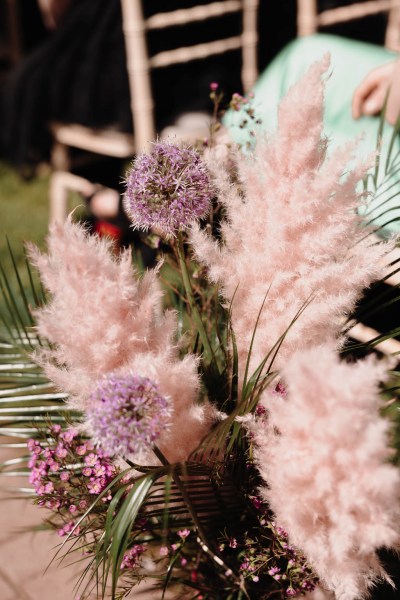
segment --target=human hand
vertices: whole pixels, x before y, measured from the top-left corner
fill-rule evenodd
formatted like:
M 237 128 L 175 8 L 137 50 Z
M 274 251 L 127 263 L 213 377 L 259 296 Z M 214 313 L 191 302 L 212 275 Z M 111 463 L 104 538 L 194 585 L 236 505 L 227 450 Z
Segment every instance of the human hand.
M 353 96 L 352 103 L 352 110 L 353 118 L 356 119 L 363 115 L 377 115 L 383 108 L 388 91 L 392 85 L 398 87 L 400 82 L 396 83 L 395 72 L 398 71 L 400 62 L 395 61 L 379 67 L 370 72 L 356 89 Z M 390 123 L 392 119 L 389 118 L 387 113 L 387 117 Z

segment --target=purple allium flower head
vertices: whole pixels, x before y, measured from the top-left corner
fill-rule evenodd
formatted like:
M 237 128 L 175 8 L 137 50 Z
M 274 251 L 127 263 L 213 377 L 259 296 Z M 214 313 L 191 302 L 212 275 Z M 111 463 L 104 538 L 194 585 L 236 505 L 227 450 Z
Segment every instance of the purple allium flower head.
M 125 209 L 135 228 L 141 229 L 158 228 L 167 236 L 175 236 L 179 229 L 184 229 L 192 222 L 206 216 L 210 208 L 213 190 L 207 170 L 197 151 L 190 147 L 180 147 L 168 142 L 155 142 L 151 153 L 137 156 L 127 176 L 127 188 L 124 201 Z
M 127 374 L 123 375 L 112 373 L 100 381 L 91 395 L 90 407 L 87 411 L 87 422 L 94 441 L 99 446 L 110 456 L 119 455 L 125 457 L 133 455 L 140 457 L 150 449 L 167 426 L 171 411 L 167 399 L 159 393 L 156 384 L 150 380 L 133 374 Z

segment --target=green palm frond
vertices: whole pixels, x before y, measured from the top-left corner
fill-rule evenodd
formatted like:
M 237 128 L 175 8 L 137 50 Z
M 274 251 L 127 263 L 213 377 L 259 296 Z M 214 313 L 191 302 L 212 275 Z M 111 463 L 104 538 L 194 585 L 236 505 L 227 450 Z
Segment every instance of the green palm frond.
M 26 439 L 39 437 L 41 430 L 46 430 L 50 420 L 64 427 L 78 414 L 72 414 L 66 403 L 67 395 L 58 391 L 45 375 L 40 367 L 34 362 L 32 355 L 38 346 L 42 346 L 46 343 L 35 332 L 33 310 L 44 302 L 44 293 L 36 274 L 32 272 L 29 262 L 25 260 L 23 274 L 19 269 L 11 246 L 7 240 L 9 253 L 9 265 L 0 265 L 0 448 L 15 450 L 16 457 L 0 463 L 0 475 L 10 478 L 27 474 Z M 33 493 L 29 488 L 24 488 L 24 493 Z
M 215 544 L 215 533 L 225 531 L 229 523 L 241 523 L 246 508 L 227 473 L 218 472 L 200 463 L 185 463 L 169 464 L 157 450 L 162 462 L 161 466 L 149 467 L 144 475 L 137 475 L 136 469 L 127 469 L 121 472 L 97 498 L 76 523 L 75 530 L 80 529 L 76 537 L 73 529 L 56 554 L 61 561 L 72 556 L 79 550 L 90 545 L 87 541 L 91 536 L 93 557 L 87 565 L 79 581 L 80 589 L 84 596 L 97 585 L 101 598 L 105 598 L 108 593 L 117 600 L 122 588 L 124 573 L 120 566 L 127 549 L 143 543 L 153 545 L 155 551 L 180 530 L 185 529 L 190 530 L 193 543 L 198 545 L 199 549 L 219 569 L 221 578 L 228 571 L 232 571 L 231 582 L 233 588 L 243 589 L 247 599 L 248 597 L 242 582 L 220 556 Z M 170 580 L 185 585 L 179 574 L 178 553 L 171 557 L 167 571 L 156 571 L 153 576 L 161 582 L 160 589 L 165 589 Z M 104 523 L 101 528 L 93 526 L 92 514 L 111 490 L 114 494 L 108 505 Z

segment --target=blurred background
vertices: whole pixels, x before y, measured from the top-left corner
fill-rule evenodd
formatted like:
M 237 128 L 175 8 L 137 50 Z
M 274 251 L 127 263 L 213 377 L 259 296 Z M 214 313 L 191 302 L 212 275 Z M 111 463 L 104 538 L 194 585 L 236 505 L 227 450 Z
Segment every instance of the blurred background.
M 92 127 L 115 127 L 123 132 L 132 132 L 132 116 L 120 0 L 0 0 L 0 259 L 6 251 L 5 233 L 9 236 L 18 254 L 21 241 L 28 238 L 41 244 L 49 222 L 49 184 L 51 171 L 58 167 L 53 153 L 55 142 L 51 127 L 53 122 L 77 123 Z M 240 76 L 240 52 L 230 52 L 188 65 L 184 63 L 155 71 L 151 73 L 156 132 L 176 121 L 181 113 L 210 112 L 212 107 L 209 97 L 209 82 L 218 81 L 227 99 L 232 93 L 242 91 Z M 260 73 L 286 43 L 297 36 L 297 0 L 261 0 L 257 22 L 258 42 L 257 46 L 258 68 Z M 122 178 L 129 160 L 96 154 L 87 159 L 77 160 L 71 171 L 103 185 L 120 191 Z M 324 29 L 351 38 L 383 43 L 387 16 L 383 13 Z M 195 23 L 172 31 L 162 29 L 151 32 L 148 41 L 151 52 L 167 47 L 171 37 L 183 47 L 188 44 L 201 25 Z M 165 9 L 172 10 L 203 3 L 180 0 L 159 1 L 143 2 L 146 17 Z M 240 29 L 240 16 L 234 14 L 225 16 L 222 26 L 226 27 L 227 35 Z M 352 4 L 351 0 L 319 0 L 318 11 Z M 81 191 L 72 190 L 69 206 L 83 204 Z M 206 23 L 207 34 L 211 40 L 222 23 Z M 111 224 L 118 228 L 120 224 L 117 217 Z M 89 196 L 93 190 L 89 188 L 84 195 Z

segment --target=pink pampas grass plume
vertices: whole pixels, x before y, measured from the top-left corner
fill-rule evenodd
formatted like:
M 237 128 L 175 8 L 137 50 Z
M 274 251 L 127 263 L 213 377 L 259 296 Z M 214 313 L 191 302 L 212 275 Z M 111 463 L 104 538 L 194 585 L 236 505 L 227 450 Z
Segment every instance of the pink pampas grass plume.
M 255 456 L 262 478 L 268 485 L 261 491 L 273 511 L 277 521 L 289 534 L 290 541 L 302 550 L 324 586 L 334 591 L 338 600 L 354 600 L 363 597 L 376 578 L 384 574 L 375 551 L 382 547 L 398 547 L 400 543 L 400 472 L 388 462 L 392 453 L 388 448 L 388 424 L 380 415 L 379 382 L 385 377 L 386 365 L 371 358 L 354 364 L 340 362 L 332 345 L 325 345 L 296 352 L 281 373 L 288 394 L 264 394 L 263 404 L 269 414 L 266 421 L 259 420 L 254 423 Z
M 237 154 L 238 185 L 233 184 L 228 173 L 214 156 L 209 157 L 208 164 L 218 188 L 226 219 L 222 224 L 220 244 L 199 228 L 193 227 L 191 239 L 196 258 L 207 266 L 211 280 L 220 285 L 221 294 L 230 303 L 233 298 L 232 317 L 242 368 L 246 361 L 257 316 L 267 296 L 257 329 L 252 355 L 250 372 L 254 371 L 283 334 L 299 310 L 311 299 L 310 303 L 288 332 L 278 355 L 275 366 L 279 368 L 295 350 L 338 336 L 345 316 L 352 310 L 362 291 L 383 274 L 383 267 L 378 264 L 389 248 L 386 244 L 373 245 L 366 235 L 357 212 L 361 197 L 354 189 L 365 173 L 364 166 L 355 167 L 343 177 L 354 149 L 352 145 L 334 153 L 330 159 L 326 158 L 326 140 L 322 138 L 323 77 L 329 65 L 328 57 L 312 66 L 305 76 L 291 89 L 279 107 L 279 123 L 276 135 L 270 140 L 258 140 L 254 155 L 248 156 Z
M 159 443 L 170 460 L 183 460 L 196 446 L 208 429 L 207 406 L 196 405 L 199 387 L 196 358 L 190 354 L 180 361 L 175 337 L 177 325 L 175 312 L 162 312 L 162 294 L 154 271 L 149 271 L 141 278 L 134 270 L 129 251 L 125 251 L 117 258 L 113 255 L 110 242 L 87 234 L 84 228 L 69 220 L 63 225 L 53 225 L 48 240 L 48 255 L 42 254 L 33 246 L 29 247 L 31 259 L 38 269 L 43 283 L 50 296 L 49 303 L 36 311 L 38 333 L 51 343 L 51 347 L 43 347 L 36 352 L 35 360 L 42 365 L 46 374 L 59 388 L 70 395 L 70 404 L 81 410 L 85 410 L 93 388 L 104 375 L 111 372 L 130 373 L 148 378 L 157 383 L 160 393 L 171 400 L 173 417 L 171 426 Z

